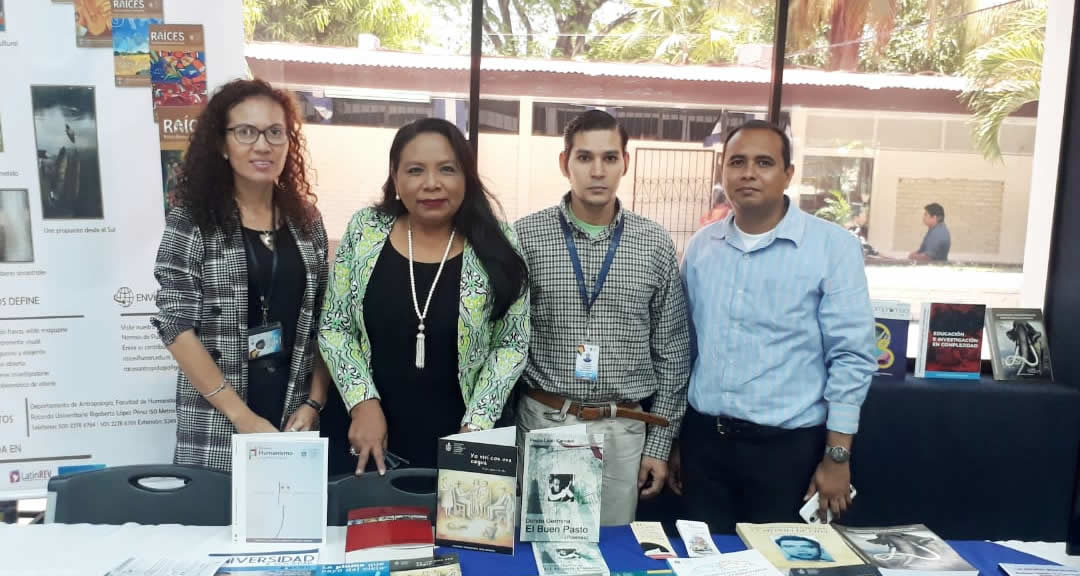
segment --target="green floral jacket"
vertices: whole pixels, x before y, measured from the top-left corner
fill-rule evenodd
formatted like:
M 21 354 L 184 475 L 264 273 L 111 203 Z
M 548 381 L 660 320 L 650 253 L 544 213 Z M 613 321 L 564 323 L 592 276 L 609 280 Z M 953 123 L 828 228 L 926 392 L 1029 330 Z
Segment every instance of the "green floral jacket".
M 458 326 L 458 377 L 466 409 L 462 424 L 470 423 L 482 429 L 490 429 L 500 415 L 514 385 L 526 365 L 530 326 L 529 297 L 527 289 L 500 320 L 492 322 L 489 279 L 477 255 L 466 241 L 463 255 Z M 354 215 L 338 249 L 330 273 L 319 333 L 320 351 L 348 409 L 365 400 L 379 397 L 372 375 L 370 342 L 364 325 L 363 304 L 367 286 L 395 219 L 372 208 L 365 208 Z M 517 242 L 511 227 L 503 225 L 503 231 L 516 248 Z

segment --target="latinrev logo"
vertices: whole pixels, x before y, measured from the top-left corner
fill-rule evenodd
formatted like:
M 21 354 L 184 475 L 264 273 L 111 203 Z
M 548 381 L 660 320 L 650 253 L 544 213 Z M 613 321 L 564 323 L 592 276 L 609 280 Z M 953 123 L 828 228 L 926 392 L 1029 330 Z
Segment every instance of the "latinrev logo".
M 9 474 L 9 483 L 30 482 L 46 480 L 50 479 L 54 474 L 53 469 L 42 469 L 32 472 L 21 473 L 19 470 L 12 470 Z
M 20 482 L 20 478 L 21 478 L 20 474 L 18 470 L 12 470 L 9 474 L 9 483 L 16 483 Z

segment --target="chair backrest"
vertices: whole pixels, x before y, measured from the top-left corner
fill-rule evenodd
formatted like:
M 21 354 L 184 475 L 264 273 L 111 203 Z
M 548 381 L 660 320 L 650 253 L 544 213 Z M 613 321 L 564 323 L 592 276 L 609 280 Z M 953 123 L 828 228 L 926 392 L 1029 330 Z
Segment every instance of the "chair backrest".
M 223 472 L 185 465 L 136 465 L 101 469 L 50 478 L 48 485 L 49 498 L 45 519 L 46 523 L 60 523 L 123 524 L 129 522 L 144 524 L 176 524 L 210 526 L 225 526 L 231 524 L 231 476 Z
M 328 510 L 327 521 L 329 526 L 346 526 L 349 509 L 379 506 L 418 506 L 427 508 L 433 521 L 436 508 L 438 471 L 434 469 L 418 468 L 405 468 L 388 471 L 383 477 L 374 472 L 368 472 L 360 476 L 350 475 L 331 480 L 328 487 Z

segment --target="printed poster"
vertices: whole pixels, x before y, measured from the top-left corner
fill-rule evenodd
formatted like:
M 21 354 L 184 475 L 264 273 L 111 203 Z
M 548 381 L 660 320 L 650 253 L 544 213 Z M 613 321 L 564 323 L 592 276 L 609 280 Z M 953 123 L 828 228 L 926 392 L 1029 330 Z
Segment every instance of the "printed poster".
M 113 25 L 112 16 L 112 0 L 74 0 L 74 11 L 76 31 L 76 45 L 81 48 L 104 47 L 113 47 L 112 29 Z
M 204 105 L 207 100 L 207 79 L 205 61 L 204 36 L 202 25 L 152 25 L 149 30 L 150 38 L 150 70 L 153 104 L 155 110 L 164 107 L 199 107 Z
M 112 9 L 114 65 L 115 84 L 119 87 L 150 87 L 150 64 L 149 29 L 151 25 L 163 23 L 162 0 L 113 0 Z

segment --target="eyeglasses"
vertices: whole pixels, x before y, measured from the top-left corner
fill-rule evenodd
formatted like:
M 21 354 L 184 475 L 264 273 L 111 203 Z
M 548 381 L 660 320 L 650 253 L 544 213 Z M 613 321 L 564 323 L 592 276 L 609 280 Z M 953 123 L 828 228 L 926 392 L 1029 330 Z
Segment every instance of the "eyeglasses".
M 287 141 L 287 133 L 285 127 L 279 124 L 273 125 L 263 130 L 260 130 L 254 126 L 249 124 L 241 124 L 226 129 L 226 131 L 232 133 L 237 142 L 248 145 L 256 143 L 260 136 L 265 136 L 266 141 L 269 145 L 276 146 L 285 144 Z

